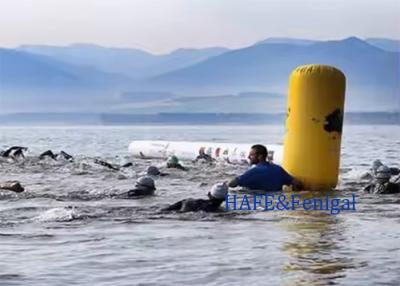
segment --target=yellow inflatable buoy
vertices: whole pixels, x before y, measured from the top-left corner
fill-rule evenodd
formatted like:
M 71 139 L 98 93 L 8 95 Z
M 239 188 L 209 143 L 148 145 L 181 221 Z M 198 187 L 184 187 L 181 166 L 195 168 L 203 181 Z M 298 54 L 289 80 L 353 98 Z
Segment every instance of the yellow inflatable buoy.
M 288 109 L 286 124 L 286 135 L 284 143 L 283 166 L 290 174 L 303 183 L 304 189 L 313 190 L 330 189 L 336 186 L 338 178 L 340 158 L 340 150 L 343 121 L 345 90 L 345 76 L 341 71 L 333 67 L 324 65 L 305 65 L 297 68 L 291 73 L 289 84 Z

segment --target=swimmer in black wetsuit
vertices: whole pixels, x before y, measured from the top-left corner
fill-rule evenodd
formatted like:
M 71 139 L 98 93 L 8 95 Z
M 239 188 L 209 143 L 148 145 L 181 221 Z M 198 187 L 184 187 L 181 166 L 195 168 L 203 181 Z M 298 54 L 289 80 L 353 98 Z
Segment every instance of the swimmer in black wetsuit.
M 120 167 L 119 166 L 115 166 L 110 163 L 107 162 L 99 159 L 94 159 L 94 163 L 98 164 L 113 170 L 118 171 L 120 170 Z
M 225 201 L 226 195 L 228 192 L 228 186 L 224 183 L 222 184 L 215 184 L 212 188 L 210 192 L 208 192 L 208 200 L 202 199 L 194 199 L 190 198 L 179 201 L 161 210 L 163 211 L 167 211 L 190 212 L 194 212 L 198 211 L 213 212 L 220 210 L 220 205 Z
M 24 186 L 23 188 L 19 181 L 7 181 L 6 182 L 0 183 L 0 189 L 3 189 L 12 191 L 17 193 L 25 191 L 24 190 Z
M 99 159 L 95 158 L 97 159 L 94 159 L 94 163 L 98 164 L 113 170 L 118 171 L 122 168 L 127 168 L 133 166 L 133 163 L 129 162 L 124 164 L 125 165 L 120 166 L 106 162 L 106 161 Z
M 376 171 L 374 178 L 374 180 L 366 187 L 364 189 L 365 192 L 376 194 L 393 194 L 400 193 L 400 176 L 396 177 L 395 178 L 391 180 L 392 175 L 392 171 L 391 168 L 390 168 L 385 165 L 381 165 Z
M 146 171 L 147 175 L 150 176 L 156 177 L 157 176 L 165 176 L 169 175 L 167 173 L 163 173 L 155 166 L 152 165 L 148 167 Z
M 23 153 L 29 149 L 26 147 L 17 146 L 13 146 L 0 153 L 2 157 L 8 158 L 12 158 L 15 159 L 19 157 L 25 158 L 25 157 Z
M 143 177 L 139 177 L 135 183 L 135 188 L 128 191 L 128 192 L 121 194 L 113 196 L 113 197 L 118 198 L 131 198 L 143 196 L 147 196 L 154 195 L 154 193 L 156 189 L 154 181 L 151 177 L 147 176 L 141 176 Z
M 213 159 L 208 153 L 207 155 L 202 147 L 199 151 L 199 154 L 193 162 L 194 163 L 195 163 L 201 160 L 201 161 L 205 161 L 206 162 L 211 163 L 215 161 L 214 157 Z
M 384 165 L 379 159 L 376 159 L 372 164 L 372 166 L 369 172 L 366 173 L 361 176 L 361 180 L 367 180 L 374 181 L 377 174 L 377 172 L 378 168 Z M 400 169 L 395 167 L 389 167 L 391 175 L 399 175 L 400 173 Z
M 187 171 L 187 168 L 186 168 L 179 163 L 179 159 L 174 154 L 167 159 L 167 168 L 175 168 L 180 170 Z
M 56 160 L 59 158 L 63 158 L 68 161 L 73 162 L 74 160 L 73 156 L 72 156 L 67 153 L 61 150 L 59 154 L 52 153 L 54 152 L 52 150 L 48 150 L 39 155 L 39 159 L 41 160 L 47 157 L 52 158 L 50 159 Z

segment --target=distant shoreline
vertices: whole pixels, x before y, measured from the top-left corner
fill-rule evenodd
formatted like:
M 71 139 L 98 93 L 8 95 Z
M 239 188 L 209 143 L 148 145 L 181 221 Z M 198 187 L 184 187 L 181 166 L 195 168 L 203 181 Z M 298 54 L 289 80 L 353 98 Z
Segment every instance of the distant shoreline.
M 73 113 L 17 113 L 0 115 L 0 124 L 4 126 L 49 124 L 50 125 L 153 125 L 208 125 L 212 124 L 225 125 L 246 125 L 250 124 L 255 125 L 280 125 L 285 123 L 286 114 L 282 113 L 272 114 L 223 113 L 170 113 L 148 114 L 122 114 L 100 113 Z M 347 112 L 344 117 L 344 124 L 355 125 L 400 125 L 400 112 Z

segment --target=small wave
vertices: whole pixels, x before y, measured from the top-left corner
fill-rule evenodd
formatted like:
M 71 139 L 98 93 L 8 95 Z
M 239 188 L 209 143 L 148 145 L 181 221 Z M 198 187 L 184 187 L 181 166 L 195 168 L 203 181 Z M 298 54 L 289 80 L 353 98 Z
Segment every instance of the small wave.
M 70 208 L 68 207 L 65 207 L 61 208 L 56 208 L 50 209 L 41 214 L 35 218 L 36 221 L 43 222 L 66 222 L 81 218 L 80 214 L 78 213 L 74 207 Z

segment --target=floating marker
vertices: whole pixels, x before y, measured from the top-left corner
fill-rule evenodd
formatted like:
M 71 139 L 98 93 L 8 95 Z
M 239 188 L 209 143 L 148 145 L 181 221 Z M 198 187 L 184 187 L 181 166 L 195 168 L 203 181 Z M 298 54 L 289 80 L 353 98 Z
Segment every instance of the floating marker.
M 342 133 L 345 91 L 345 76 L 341 71 L 333 67 L 322 65 L 308 65 L 295 68 L 290 77 L 287 121 L 286 119 L 286 135 L 284 143 L 284 154 L 283 167 L 293 176 L 303 183 L 305 189 L 312 190 L 330 189 L 336 186 L 339 172 L 341 137 Z
M 248 164 L 248 157 L 252 144 L 216 143 L 218 142 L 198 142 L 176 141 L 132 141 L 129 145 L 129 153 L 138 158 L 150 158 L 165 159 L 172 155 L 176 156 L 182 160 L 194 160 L 202 151 L 218 161 L 225 161 L 234 164 Z M 282 145 L 266 145 L 269 152 L 268 156 L 269 160 L 277 164 L 281 164 L 283 147 Z

